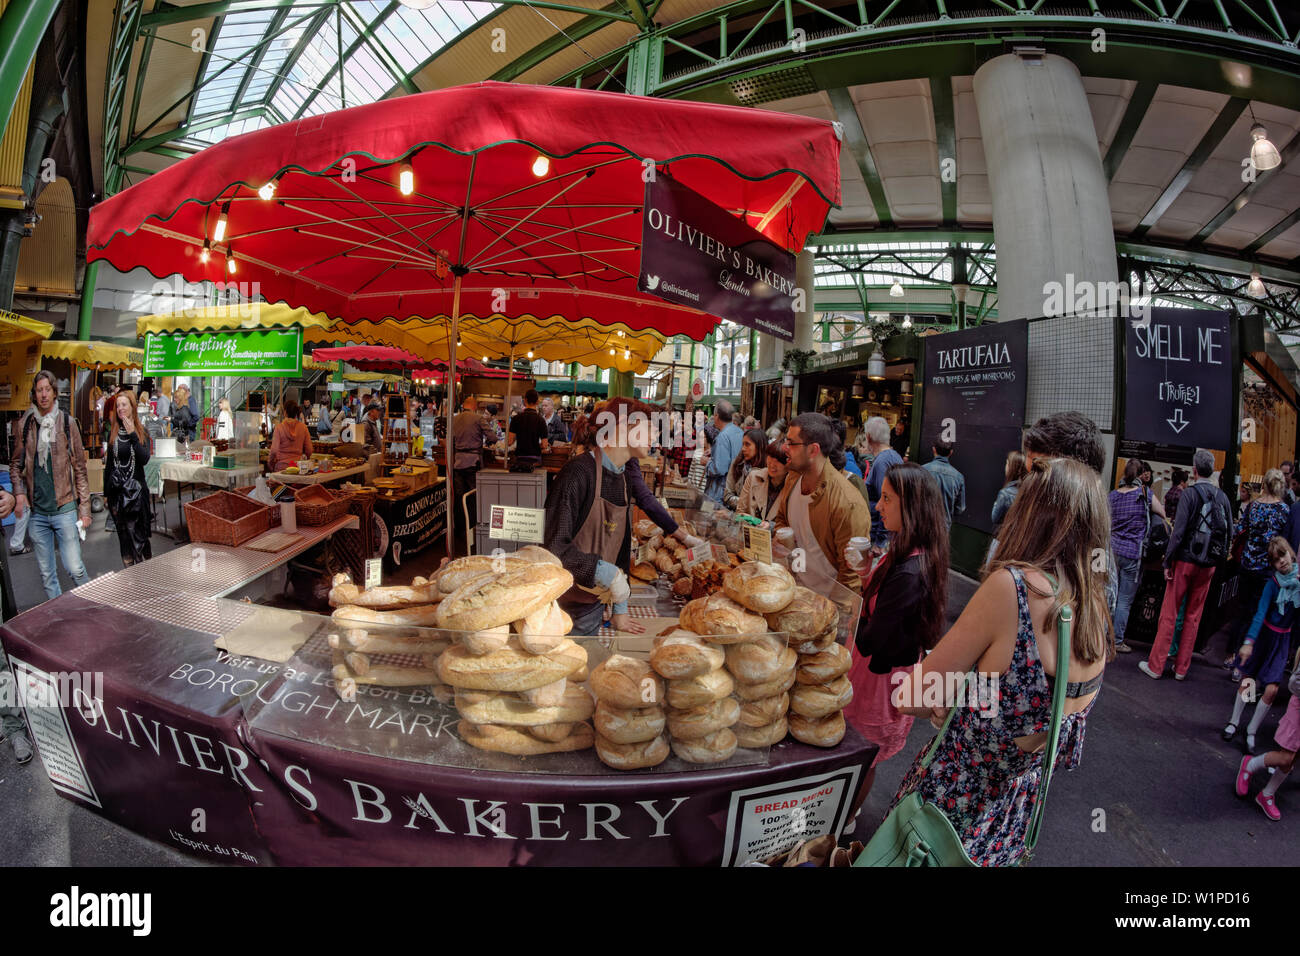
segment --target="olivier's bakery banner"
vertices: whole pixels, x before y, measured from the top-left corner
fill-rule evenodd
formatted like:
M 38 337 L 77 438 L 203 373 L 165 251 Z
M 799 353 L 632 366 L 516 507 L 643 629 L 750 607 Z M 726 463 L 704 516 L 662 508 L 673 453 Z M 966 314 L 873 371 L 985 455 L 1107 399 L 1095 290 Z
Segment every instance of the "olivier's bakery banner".
M 797 287 L 795 277 L 795 257 L 725 210 L 661 172 L 647 184 L 643 220 L 641 266 L 637 289 L 671 302 L 679 303 L 793 342 L 796 311 L 811 307 Z
M 1236 405 L 1232 397 L 1232 354 L 1229 318 L 1227 313 L 1192 309 L 1151 308 L 1149 322 L 1126 322 L 1126 388 L 1124 437 L 1131 441 L 1196 448 L 1225 449 L 1231 438 Z
M 973 329 L 925 337 L 924 381 L 920 464 L 931 460 L 931 446 L 942 439 L 955 446 L 949 463 L 964 475 L 966 485 L 966 510 L 954 517 L 954 521 L 992 534 L 991 513 L 994 499 L 1004 483 L 1005 453 L 1020 448 L 1026 401 L 1028 340 L 1026 320 L 985 324 Z

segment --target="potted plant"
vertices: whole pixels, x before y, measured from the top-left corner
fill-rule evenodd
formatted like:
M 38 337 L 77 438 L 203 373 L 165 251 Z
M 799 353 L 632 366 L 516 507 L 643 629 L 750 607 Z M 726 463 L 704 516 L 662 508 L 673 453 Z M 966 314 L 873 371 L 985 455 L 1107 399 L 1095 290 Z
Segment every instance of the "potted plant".
M 782 384 L 786 387 L 793 387 L 795 374 L 802 374 L 809 359 L 816 354 L 813 350 L 797 349 L 787 350 L 782 359 L 783 377 Z

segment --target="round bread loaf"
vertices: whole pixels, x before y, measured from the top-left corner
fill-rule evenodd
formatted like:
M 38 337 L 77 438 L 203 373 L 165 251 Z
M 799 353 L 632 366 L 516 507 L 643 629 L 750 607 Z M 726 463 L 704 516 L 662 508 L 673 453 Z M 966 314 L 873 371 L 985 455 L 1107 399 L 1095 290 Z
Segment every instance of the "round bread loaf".
M 664 698 L 664 685 L 662 680 L 653 670 L 648 662 L 615 653 L 592 671 L 589 680 L 590 687 L 597 698 L 619 708 L 634 709 L 662 702 Z
M 711 703 L 731 695 L 735 685 L 732 675 L 724 669 L 719 669 L 689 679 L 668 681 L 666 697 L 669 705 L 682 710 Z
M 506 646 L 510 635 L 509 624 L 496 627 L 489 628 L 474 632 L 464 632 L 459 635 L 459 643 L 470 653 L 476 656 L 485 655 Z
M 783 673 L 770 680 L 759 683 L 748 684 L 738 682 L 735 687 L 735 694 L 744 701 L 752 701 L 781 695 L 794 686 L 796 677 L 793 666 L 787 673 Z
M 818 685 L 799 684 L 791 694 L 791 711 L 807 718 L 822 718 L 845 707 L 853 698 L 853 688 L 847 676 L 841 676 L 827 683 Z
M 557 602 L 553 602 L 512 623 L 514 630 L 518 633 L 520 646 L 527 652 L 537 654 L 549 652 L 559 646 L 572 629 L 572 620 Z
M 688 577 L 679 577 L 673 582 L 671 590 L 673 594 L 679 597 L 686 597 L 691 593 L 692 587 L 692 580 Z
M 770 723 L 754 727 L 738 724 L 732 729 L 736 736 L 740 747 L 749 748 L 756 748 L 772 746 L 781 741 L 788 732 L 787 718 L 783 715 Z
M 446 596 L 480 575 L 500 573 L 512 568 L 522 567 L 528 562 L 512 556 L 495 558 L 489 555 L 472 555 L 451 560 L 433 575 L 440 592 Z
M 682 710 L 670 710 L 667 717 L 668 730 L 672 737 L 679 739 L 692 739 L 706 736 L 725 727 L 730 727 L 738 721 L 740 706 L 734 697 L 726 697 L 709 704 Z
M 617 708 L 604 701 L 597 701 L 593 721 L 596 731 L 608 741 L 619 744 L 626 744 L 648 741 L 662 734 L 665 728 L 665 715 L 663 709 L 657 705 L 630 709 Z
M 703 764 L 722 762 L 730 758 L 734 753 L 738 744 L 736 736 L 729 728 L 723 728 L 701 738 L 681 739 L 672 739 L 671 746 L 673 751 L 679 759 L 690 763 Z
M 505 647 L 484 656 L 475 656 L 459 645 L 450 648 L 438 658 L 438 675 L 441 682 L 460 688 L 506 691 L 522 691 L 541 687 L 573 675 L 586 667 L 587 654 L 585 649 L 568 639 L 553 651 L 542 655 L 532 655 L 523 650 L 512 636 Z
M 595 740 L 595 747 L 598 757 L 607 765 L 615 769 L 624 770 L 642 769 L 655 766 L 661 763 L 668 757 L 670 750 L 667 739 L 660 735 L 644 741 L 623 743 L 612 741 L 596 733 Z
M 802 635 L 806 639 L 814 635 L 820 635 L 838 623 L 838 608 L 830 599 L 802 586 L 796 586 L 791 600 L 783 609 L 765 615 L 769 625 L 773 631 Z
M 687 602 L 679 614 L 679 624 L 715 644 L 727 644 L 743 642 L 768 631 L 766 619 L 752 613 L 721 592 Z
M 514 552 L 508 557 L 532 563 L 550 564 L 557 567 L 563 566 L 560 558 L 545 548 L 537 545 L 526 545 Z
M 753 684 L 769 681 L 795 667 L 798 659 L 797 654 L 776 635 L 765 634 L 743 644 L 730 645 L 726 649 L 727 668 L 741 682 Z
M 789 571 L 780 564 L 751 561 L 739 565 L 723 575 L 723 590 L 727 596 L 752 611 L 762 614 L 778 612 L 789 604 L 795 593 L 795 581 Z
M 849 648 L 834 642 L 825 650 L 814 654 L 800 655 L 796 673 L 796 681 L 801 684 L 823 684 L 848 673 L 852 664 L 852 657 Z
M 790 734 L 802 743 L 822 747 L 834 747 L 845 737 L 846 725 L 842 711 L 836 711 L 828 715 L 820 718 L 810 718 L 794 713 L 790 714 L 788 718 Z
M 506 753 L 521 756 L 529 756 L 587 749 L 593 745 L 594 734 L 590 726 L 584 723 L 575 724 L 569 736 L 554 742 L 540 740 L 524 729 L 514 727 L 477 724 L 463 719 L 458 726 L 458 733 L 465 742 L 479 749 Z
M 637 538 L 644 541 L 653 538 L 659 530 L 658 526 L 651 520 L 647 518 L 637 521 L 634 525 L 634 530 Z
M 594 714 L 595 705 L 589 693 L 581 685 L 569 683 L 560 703 L 550 706 L 530 704 L 513 694 L 459 690 L 456 695 L 456 706 L 462 717 L 475 723 L 530 727 L 565 722 L 571 723 L 589 718 Z
M 524 618 L 555 601 L 573 585 L 572 575 L 562 568 L 551 564 L 522 562 L 486 582 L 474 577 L 450 594 L 438 605 L 437 620 L 440 627 L 459 631 L 480 631 Z
M 541 687 L 516 692 L 525 703 L 535 706 L 556 706 L 563 700 L 569 684 L 569 679 L 563 678 Z M 493 693 L 484 691 L 472 693 Z M 467 689 L 466 693 L 471 693 Z
M 653 563 L 645 562 L 638 562 L 633 565 L 631 572 L 632 577 L 642 581 L 651 582 L 656 581 L 659 575 L 659 571 Z
M 815 639 L 802 639 L 799 635 L 791 634 L 789 638 L 790 646 L 794 648 L 798 654 L 805 655 L 815 654 L 825 650 L 837 642 L 837 629 L 831 628 Z
M 681 680 L 705 674 L 722 666 L 725 660 L 724 649 L 709 644 L 689 630 L 678 629 L 670 634 L 656 638 L 649 660 L 652 667 L 661 676 L 668 679 Z
M 757 727 L 766 725 L 785 715 L 789 708 L 789 694 L 784 692 L 780 694 L 755 700 L 746 700 L 741 704 L 738 719 L 739 724 L 749 727 Z
M 574 726 L 572 722 L 562 722 L 527 727 L 528 732 L 539 739 L 548 742 L 559 742 L 570 735 Z

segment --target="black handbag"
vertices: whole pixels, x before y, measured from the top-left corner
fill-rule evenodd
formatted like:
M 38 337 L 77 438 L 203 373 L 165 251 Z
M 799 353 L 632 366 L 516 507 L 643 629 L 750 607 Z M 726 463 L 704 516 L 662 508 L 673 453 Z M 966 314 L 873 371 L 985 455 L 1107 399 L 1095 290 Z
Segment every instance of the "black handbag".
M 1170 542 L 1170 528 L 1164 519 L 1152 520 L 1152 497 L 1148 488 L 1146 507 L 1146 531 L 1143 544 L 1143 558 L 1147 560 L 1163 560 Z

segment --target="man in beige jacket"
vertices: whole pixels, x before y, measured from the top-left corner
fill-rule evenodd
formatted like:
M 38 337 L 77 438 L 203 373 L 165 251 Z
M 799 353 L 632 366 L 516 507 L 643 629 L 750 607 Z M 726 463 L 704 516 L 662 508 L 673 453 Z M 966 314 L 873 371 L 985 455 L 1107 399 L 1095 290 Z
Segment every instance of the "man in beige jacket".
M 850 538 L 868 536 L 871 520 L 867 505 L 861 495 L 833 465 L 829 459 L 838 449 L 838 438 L 828 419 L 819 413 L 805 413 L 792 420 L 784 446 L 792 473 L 778 502 L 774 524 L 778 527 L 791 527 L 795 533 L 796 547 L 802 551 L 803 572 L 795 570 L 800 583 L 813 590 L 824 592 L 829 582 L 836 580 L 846 587 L 860 592 L 861 583 L 858 573 L 845 561 L 844 552 Z

